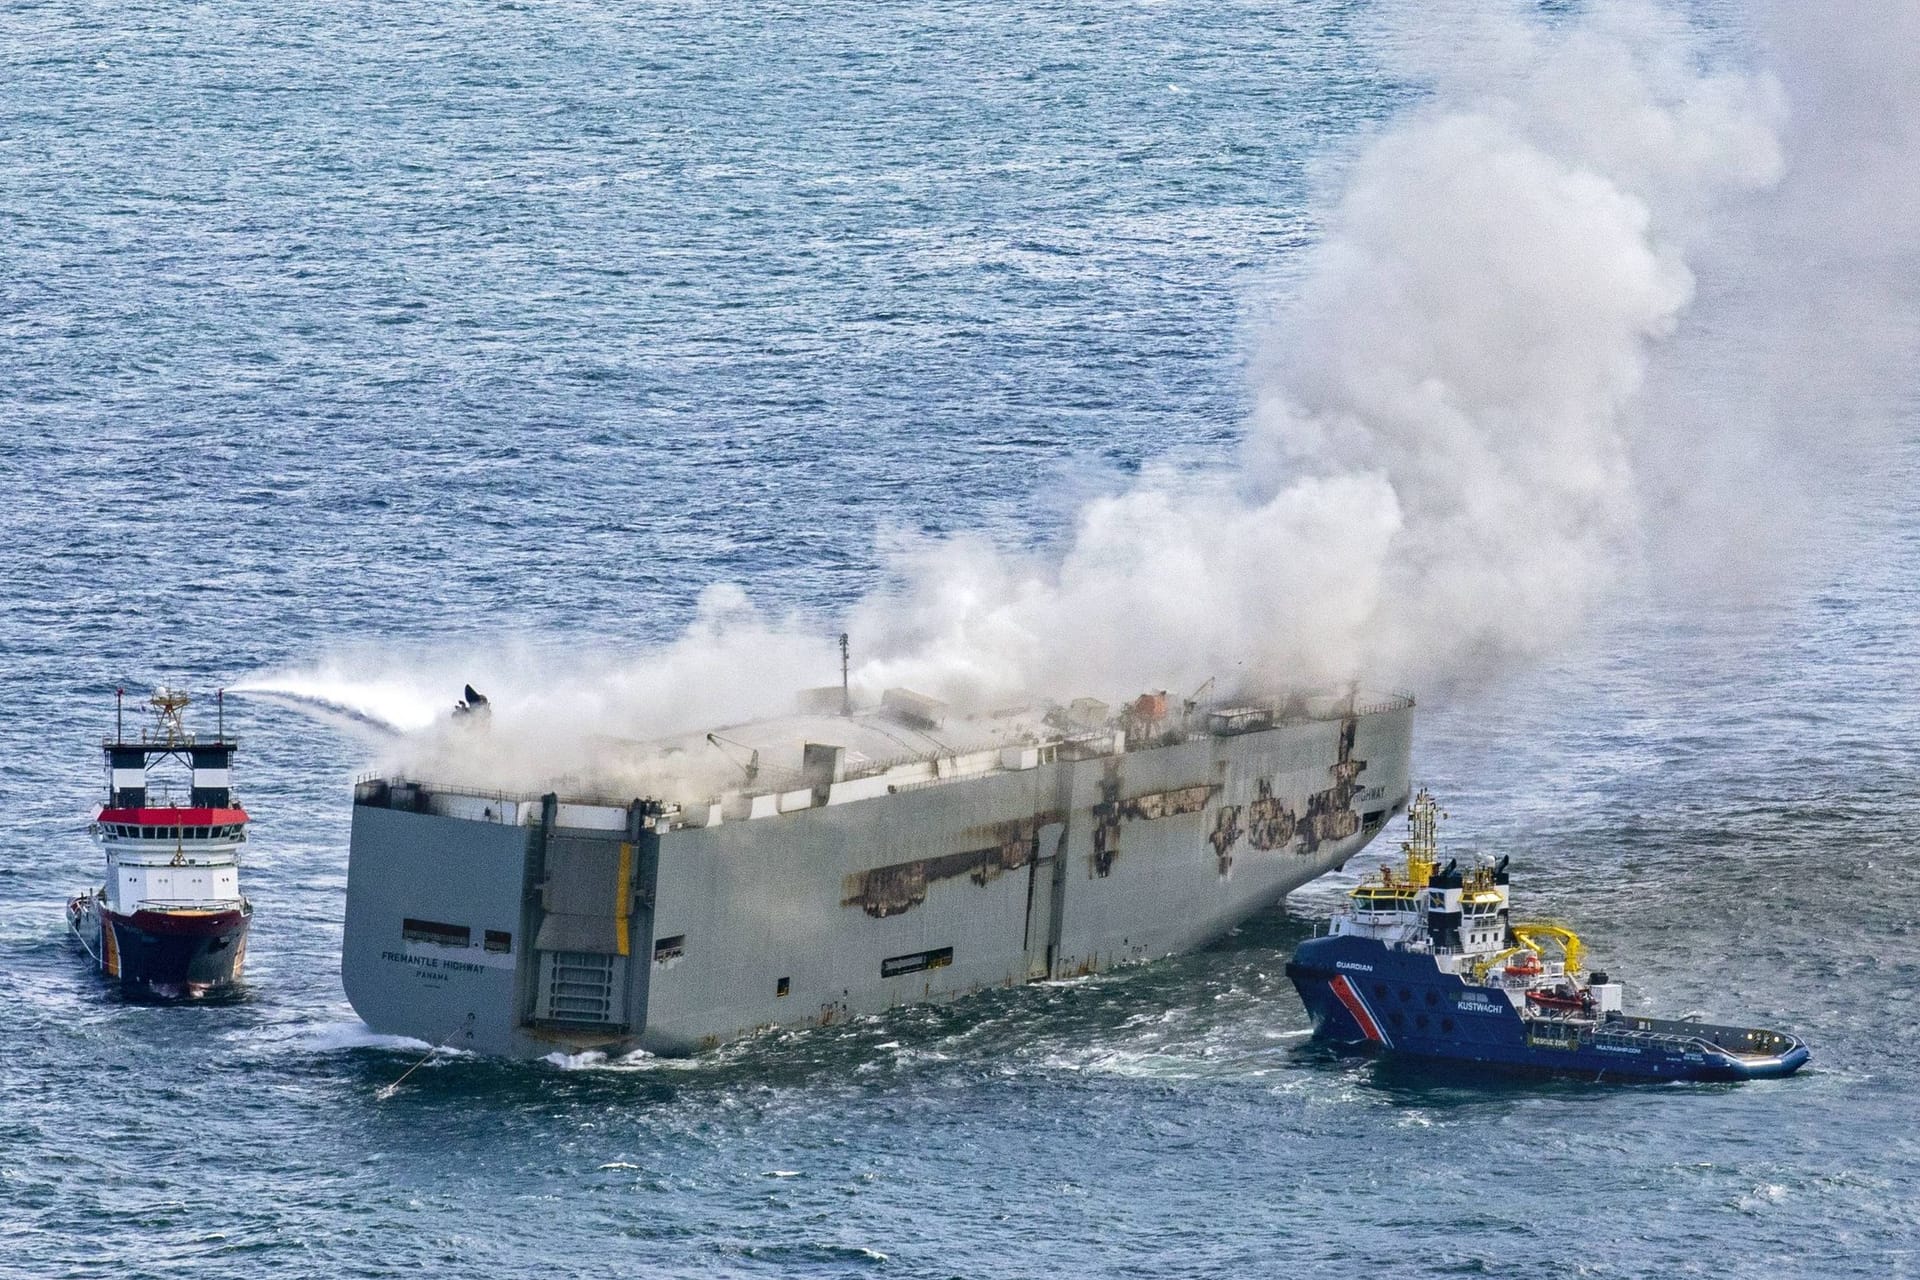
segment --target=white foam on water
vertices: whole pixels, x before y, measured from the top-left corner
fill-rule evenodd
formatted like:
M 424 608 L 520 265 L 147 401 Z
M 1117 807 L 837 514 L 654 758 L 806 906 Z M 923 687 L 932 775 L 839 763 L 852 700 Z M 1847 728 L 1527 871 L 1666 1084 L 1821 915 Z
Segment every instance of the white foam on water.
M 705 1069 L 725 1059 L 721 1053 L 686 1057 L 663 1057 L 644 1050 L 635 1050 L 623 1055 L 611 1056 L 602 1051 L 590 1050 L 575 1054 L 556 1052 L 544 1056 L 539 1061 L 563 1071 L 591 1071 L 624 1073 L 662 1071 L 695 1071 Z
M 557 1052 L 546 1055 L 540 1060 L 563 1070 L 582 1070 L 605 1066 L 607 1062 L 607 1055 L 599 1051 L 588 1051 L 577 1054 L 568 1054 Z
M 376 1049 L 424 1054 L 435 1047 L 427 1042 L 413 1037 L 378 1033 L 358 1019 L 300 1028 L 282 1041 L 283 1046 L 299 1051 L 325 1053 L 365 1049 Z M 449 1056 L 471 1056 L 468 1051 L 443 1047 L 437 1053 Z

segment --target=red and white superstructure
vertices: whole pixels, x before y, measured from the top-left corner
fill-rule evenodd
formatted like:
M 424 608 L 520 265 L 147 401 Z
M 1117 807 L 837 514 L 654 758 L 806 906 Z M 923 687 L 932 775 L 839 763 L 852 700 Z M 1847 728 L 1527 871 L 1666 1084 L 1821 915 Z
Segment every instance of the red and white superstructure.
M 211 740 L 186 731 L 181 714 L 192 699 L 183 693 L 163 688 L 148 701 L 153 716 L 134 739 L 120 731 L 103 744 L 109 793 L 91 828 L 106 853 L 106 883 L 69 901 L 68 924 L 101 971 L 131 993 L 165 998 L 214 994 L 234 985 L 241 975 L 252 908 L 239 887 L 239 861 L 249 819 L 231 788 L 231 760 L 237 744 L 224 736 L 223 719 Z

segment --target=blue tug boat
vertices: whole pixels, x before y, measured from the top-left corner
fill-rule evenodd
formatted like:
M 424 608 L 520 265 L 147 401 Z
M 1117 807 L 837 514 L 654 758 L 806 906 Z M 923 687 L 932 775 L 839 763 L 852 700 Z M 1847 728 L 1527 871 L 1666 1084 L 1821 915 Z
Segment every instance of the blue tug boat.
M 1809 1050 L 1800 1038 L 1771 1030 L 1636 1016 L 1621 1011 L 1621 987 L 1601 971 L 1582 976 L 1582 946 L 1576 934 L 1558 924 L 1514 922 L 1510 917 L 1508 860 L 1463 870 L 1455 859 L 1439 866 L 1436 836 L 1439 808 L 1423 789 L 1409 807 L 1404 871 L 1384 867 L 1350 892 L 1348 904 L 1333 916 L 1326 933 L 1302 944 L 1287 967 L 1321 1038 L 1337 1044 L 1417 1058 L 1447 1060 L 1495 1069 L 1567 1073 L 1614 1080 L 1738 1081 L 1791 1075 L 1809 1060 Z

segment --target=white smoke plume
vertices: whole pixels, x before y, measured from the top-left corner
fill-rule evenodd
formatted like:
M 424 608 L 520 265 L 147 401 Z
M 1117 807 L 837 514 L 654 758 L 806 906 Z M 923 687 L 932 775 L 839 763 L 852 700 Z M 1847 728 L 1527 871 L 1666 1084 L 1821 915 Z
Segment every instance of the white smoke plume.
M 1912 279 L 1917 102 L 1916 17 L 1893 3 L 1864 6 L 1851 33 L 1789 15 L 1764 34 L 1768 69 L 1714 69 L 1686 24 L 1653 4 L 1624 3 L 1553 23 L 1485 0 L 1448 15 L 1421 5 L 1423 29 L 1462 32 L 1420 70 L 1435 92 L 1363 147 L 1348 170 L 1301 288 L 1255 362 L 1257 410 L 1242 451 L 1211 473 L 1155 469 L 1130 490 L 1086 504 L 1063 548 L 1016 556 L 977 539 L 925 540 L 890 549 L 891 586 L 858 605 L 848 622 L 865 656 L 853 678 L 867 692 L 902 684 L 976 708 L 1035 696 L 1114 695 L 1218 680 L 1222 692 L 1344 682 L 1415 686 L 1476 677 L 1502 663 L 1555 651 L 1628 585 L 1672 575 L 1691 584 L 1735 548 L 1764 560 L 1787 512 L 1807 510 L 1837 456 L 1835 421 L 1884 422 L 1856 389 L 1909 349 Z M 783 710 L 792 691 L 836 669 L 818 631 L 762 618 L 736 590 L 715 589 L 686 636 L 655 654 L 544 679 L 500 663 L 495 716 L 515 722 L 513 758 L 485 762 L 494 781 L 594 769 L 593 732 L 645 737 Z M 409 741 L 406 763 L 433 777 L 474 772 L 462 737 L 432 732 Z M 1904 233 L 1894 274 L 1857 317 L 1838 305 L 1869 253 L 1887 259 L 1886 230 Z M 1898 190 L 1847 198 L 1864 166 L 1906 166 Z M 1849 133 L 1870 109 L 1889 119 L 1870 147 Z M 432 695 L 443 703 L 472 671 L 434 673 Z M 1869 318 L 1886 332 L 1855 338 Z
M 1265 683 L 1348 678 L 1413 683 L 1562 643 L 1637 564 L 1647 520 L 1636 464 L 1642 440 L 1666 430 L 1639 403 L 1650 359 L 1679 327 L 1696 291 L 1688 254 L 1727 205 L 1780 179 L 1779 92 L 1768 76 L 1702 72 L 1682 32 L 1658 9 L 1627 4 L 1560 31 L 1478 6 L 1471 80 L 1441 76 L 1435 99 L 1382 134 L 1355 161 L 1296 305 L 1280 326 L 1262 368 L 1254 429 L 1234 480 L 1162 475 L 1127 494 L 1090 505 L 1063 557 L 1014 563 L 967 547 L 932 547 L 909 563 L 901 592 L 869 603 L 855 624 L 888 652 L 873 676 L 988 699 L 1098 675 L 1122 687 L 1218 675 Z

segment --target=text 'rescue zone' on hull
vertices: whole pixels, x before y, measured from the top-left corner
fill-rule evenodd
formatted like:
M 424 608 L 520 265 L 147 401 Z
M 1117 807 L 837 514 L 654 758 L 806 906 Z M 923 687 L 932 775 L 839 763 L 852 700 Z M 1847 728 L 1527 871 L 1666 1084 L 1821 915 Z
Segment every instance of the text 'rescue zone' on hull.
M 891 696 L 877 713 L 789 717 L 731 729 L 707 741 L 753 747 L 752 778 L 763 754 L 798 758 L 788 790 L 737 791 L 694 806 L 642 799 L 624 805 L 480 794 L 399 779 L 365 781 L 355 789 L 342 976 L 351 1005 L 374 1030 L 497 1055 L 540 1056 L 560 1050 L 690 1052 L 768 1027 L 807 1025 L 1193 949 L 1354 855 L 1407 800 L 1412 700 L 1293 699 L 1283 706 L 1221 708 L 1141 723 L 1136 712 L 1048 740 L 1033 724 L 943 723 L 925 699 Z

